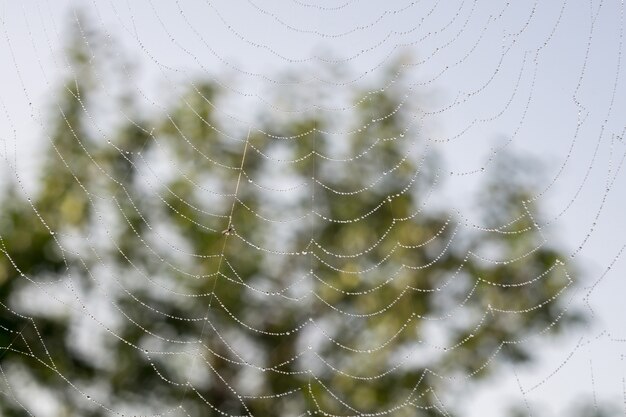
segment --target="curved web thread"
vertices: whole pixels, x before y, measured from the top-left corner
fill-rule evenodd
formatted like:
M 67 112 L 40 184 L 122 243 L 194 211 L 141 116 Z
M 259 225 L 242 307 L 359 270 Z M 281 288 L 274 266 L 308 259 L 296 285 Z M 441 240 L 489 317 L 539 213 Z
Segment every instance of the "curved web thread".
M 170 89 L 182 95 L 178 109 L 151 99 L 148 91 L 133 87 L 150 105 L 164 114 L 165 123 L 155 123 L 126 108 L 118 109 L 130 126 L 121 136 L 105 127 L 78 86 L 66 89 L 80 108 L 71 114 L 58 94 L 59 112 L 74 148 L 58 144 L 53 129 L 34 115 L 91 213 L 96 228 L 88 233 L 54 224 L 45 199 L 28 204 L 61 253 L 63 268 L 53 283 L 42 282 L 32 273 L 20 272 L 22 281 L 30 281 L 48 301 L 55 300 L 99 328 L 114 346 L 128 346 L 163 388 L 163 398 L 120 405 L 70 370 L 60 370 L 64 352 L 49 353 L 57 339 L 40 335 L 37 312 L 3 305 L 10 314 L 27 320 L 26 327 L 5 330 L 13 337 L 3 352 L 33 357 L 34 367 L 48 368 L 88 401 L 84 406 L 120 415 L 140 406 L 139 413 L 192 414 L 202 411 L 228 415 L 269 413 L 347 415 L 410 415 L 417 410 L 450 416 L 455 403 L 451 395 L 458 380 L 474 380 L 509 350 L 515 354 L 517 345 L 533 350 L 532 340 L 558 327 L 572 305 L 570 268 L 554 252 L 535 208 L 571 168 L 588 119 L 578 91 L 585 85 L 596 23 L 609 3 L 591 3 L 589 36 L 573 100 L 581 111 L 564 160 L 544 190 L 532 195 L 520 184 L 513 183 L 512 201 L 485 201 L 486 211 L 495 206 L 493 216 L 483 223 L 461 205 L 439 219 L 433 208 L 445 171 L 428 165 L 428 149 L 463 154 L 468 141 L 497 122 L 506 126 L 507 142 L 491 149 L 486 159 L 469 158 L 462 164 L 453 164 L 449 181 L 481 178 L 495 171 L 506 150 L 527 138 L 543 55 L 573 4 L 563 2 L 549 25 L 533 28 L 543 8 L 536 2 L 507 28 L 493 66 L 481 73 L 480 82 L 458 90 L 451 101 L 429 110 L 411 105 L 419 90 L 444 80 L 450 71 L 467 65 L 514 11 L 508 3 L 481 16 L 485 3 L 463 1 L 455 8 L 435 2 L 422 10 L 418 1 L 390 6 L 357 30 L 325 31 L 296 26 L 253 2 L 248 2 L 258 15 L 272 18 L 275 28 L 321 39 L 359 37 L 397 15 L 415 16 L 420 25 L 388 33 L 344 59 L 311 58 L 279 51 L 281 46 L 246 37 L 218 4 L 204 2 L 202 10 L 222 23 L 229 36 L 294 69 L 318 60 L 332 66 L 360 60 L 370 52 L 388 48 L 388 52 L 361 74 L 375 74 L 392 58 L 394 49 L 414 45 L 425 47 L 424 58 L 398 67 L 379 89 L 363 93 L 353 104 L 333 104 L 366 75 L 321 83 L 345 90 L 306 107 L 273 105 L 270 93 L 245 92 L 214 77 L 215 83 L 232 94 L 252 99 L 274 122 L 268 124 L 228 108 L 213 88 L 201 82 L 191 82 L 188 94 L 175 78 L 188 73 L 159 59 L 140 34 L 139 12 L 110 5 L 114 16 L 143 53 L 156 64 Z M 550 308 L 556 310 L 530 334 L 508 335 L 487 345 L 485 354 L 472 359 L 474 341 L 508 326 L 507 317 L 531 317 Z M 610 142 L 606 190 L 583 244 L 591 238 L 622 167 L 614 149 L 621 146 L 620 125 Z M 209 74 L 198 53 L 190 51 L 153 2 L 148 9 L 171 42 Z M 584 177 L 552 222 L 566 215 L 597 168 L 605 129 L 604 124 Z M 500 107 L 483 112 L 477 100 L 488 96 L 504 72 L 514 81 Z M 467 122 L 459 121 L 456 133 L 429 135 L 426 128 L 436 118 L 451 118 L 471 108 Z M 113 99 L 116 93 L 94 59 L 82 65 L 94 75 L 103 97 Z M 227 64 L 243 76 L 273 87 L 282 82 L 260 72 Z M 210 43 L 190 21 L 192 14 L 176 1 L 178 16 L 208 50 Z M 6 395 L 26 411 L 30 405 L 19 398 L 20 386 L 5 371 Z M 109 314 L 90 310 L 90 299 L 101 299 L 121 322 L 108 324 Z M 618 58 L 605 124 L 611 122 L 620 75 Z M 384 391 L 390 380 L 399 388 L 386 402 L 368 403 L 367 398 Z M 338 16 L 358 1 L 315 9 Z M 22 270 L 10 244 L 1 251 L 16 272 Z M 420 33 L 421 24 L 439 13 L 442 23 Z M 300 89 L 320 80 L 315 76 L 284 85 Z M 428 68 L 433 77 L 404 82 L 420 69 Z M 556 287 L 535 301 L 532 290 L 549 284 Z M 82 47 L 97 54 L 85 30 L 80 30 Z M 508 254 L 501 246 L 507 237 L 521 246 Z M 95 179 L 81 173 L 80 158 L 96 173 Z M 513 210 L 498 218 L 497 204 L 513 204 Z M 540 254 L 550 261 L 542 268 L 531 261 Z M 35 343 L 22 334 L 27 327 L 36 333 Z M 250 168 L 244 167 L 243 143 L 251 159 Z M 517 392 L 525 396 L 534 390 L 521 383 Z M 92 282 L 93 290 L 81 289 L 83 277 Z M 577 355 L 582 344 L 577 342 L 568 358 Z M 121 72 L 132 84 L 132 75 L 126 66 Z M 312 8 L 307 3 L 293 2 L 293 7 Z M 476 37 L 466 35 L 479 22 Z M 199 242 L 190 242 L 185 236 L 202 236 Z M 561 367 L 547 377 L 555 380 Z M 512 304 L 495 304 L 498 297 Z M 127 392 L 142 391 L 131 384 Z M 469 45 L 456 46 L 469 37 Z

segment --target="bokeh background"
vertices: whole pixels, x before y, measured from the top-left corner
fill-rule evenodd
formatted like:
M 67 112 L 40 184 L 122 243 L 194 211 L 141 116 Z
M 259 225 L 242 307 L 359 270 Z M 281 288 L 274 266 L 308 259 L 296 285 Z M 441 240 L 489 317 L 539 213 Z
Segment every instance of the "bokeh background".
M 457 350 L 422 352 L 414 367 L 430 366 L 458 379 L 432 382 L 435 394 L 422 398 L 433 414 L 502 415 L 513 405 L 524 415 L 572 415 L 574 411 L 619 414 L 624 399 L 623 318 L 624 142 L 623 3 L 616 1 L 517 2 L 455 1 L 307 3 L 293 0 L 266 4 L 250 1 L 107 2 L 2 2 L 0 146 L 5 167 L 2 172 L 3 306 L 3 413 L 24 413 L 22 405 L 36 415 L 106 415 L 107 407 L 126 407 L 147 415 L 164 400 L 188 404 L 191 415 L 208 415 L 210 407 L 190 390 L 160 379 L 152 363 L 162 366 L 166 375 L 203 384 L 203 374 L 177 374 L 198 364 L 128 348 L 122 340 L 134 340 L 151 352 L 147 330 L 172 340 L 203 335 L 215 349 L 214 335 L 225 333 L 253 358 L 286 359 L 306 343 L 283 332 L 321 314 L 306 298 L 257 321 L 277 337 L 240 337 L 241 326 L 212 308 L 222 329 L 153 317 L 132 295 L 149 299 L 148 306 L 171 315 L 201 316 L 204 303 L 156 289 L 174 283 L 194 294 L 222 289 L 226 304 L 253 318 L 270 310 L 264 301 L 209 275 L 222 265 L 189 260 L 183 253 L 219 253 L 223 244 L 242 270 L 243 281 L 276 288 L 254 277 L 282 277 L 277 283 L 294 283 L 294 299 L 306 294 L 312 286 L 283 271 L 304 271 L 307 261 L 324 270 L 304 236 L 315 235 L 330 252 L 341 253 L 378 234 L 389 220 L 424 204 L 427 213 L 416 222 L 422 232 L 408 229 L 400 235 L 422 236 L 448 218 L 461 229 L 448 259 L 436 258 L 437 274 L 424 274 L 431 290 L 473 249 L 481 246 L 486 257 L 520 253 L 542 241 L 541 250 L 524 257 L 517 272 L 539 271 L 538 263 L 559 258 L 575 282 L 544 307 L 484 331 L 485 342 L 538 332 L 533 320 L 552 322 L 565 306 L 572 323 L 519 344 L 534 360 L 514 357 L 489 368 L 489 375 L 464 380 L 462 373 L 482 365 L 481 350 L 466 341 Z M 307 206 L 347 216 L 398 193 L 427 154 L 416 189 L 365 221 L 365 230 L 305 220 L 296 228 L 265 224 L 242 204 L 265 213 L 299 214 Z M 358 390 L 366 383 L 335 381 L 349 400 L 371 411 L 394 401 L 420 372 L 393 372 L 404 381 L 374 386 L 379 396 Z M 464 341 L 473 316 L 469 314 L 415 329 L 414 337 L 440 347 L 456 337 Z M 318 156 L 290 165 L 275 161 L 315 151 L 337 157 L 357 153 L 381 137 L 396 137 L 356 163 L 334 164 Z M 341 196 L 317 185 L 296 189 L 313 171 L 322 183 L 344 190 L 360 189 L 397 164 L 401 167 L 363 196 Z M 423 302 L 423 312 L 449 313 L 461 300 L 455 291 L 447 300 L 428 295 L 407 301 L 407 315 Z M 520 215 L 535 215 L 522 239 L 474 228 L 493 228 Z M 564 274 L 555 274 L 556 287 L 529 284 L 506 303 L 526 302 L 552 296 Z M 515 282 L 515 272 L 477 259 L 467 281 L 491 271 L 499 282 Z M 274 396 L 282 388 L 307 387 L 302 378 L 277 375 L 258 384 Z M 315 352 L 357 372 L 371 369 L 352 357 L 313 344 Z M 331 304 L 363 313 L 368 307 L 390 305 L 397 291 L 357 306 L 343 299 L 328 298 Z M 258 239 L 299 255 L 278 257 L 245 245 L 239 236 Z M 276 415 L 279 397 L 250 402 L 253 415 Z M 228 228 L 233 188 L 241 192 L 233 220 L 236 232 L 221 233 Z M 245 413 L 209 389 L 209 401 L 235 413 Z M 372 369 L 393 368 L 393 357 L 370 355 Z M 253 378 L 227 366 L 222 369 L 234 385 Z M 330 282 L 349 292 L 353 284 L 327 271 Z M 359 320 L 346 316 L 326 325 L 338 330 Z M 296 136 L 312 130 L 316 133 L 304 140 L 281 141 L 269 136 Z M 403 254 L 412 261 L 437 257 L 431 251 Z M 238 168 L 249 142 L 248 169 L 220 169 L 220 164 Z M 476 296 L 477 305 L 503 296 L 499 293 Z M 144 244 L 143 235 L 161 244 L 151 253 Z M 184 202 L 214 213 L 227 217 L 208 217 Z M 367 344 L 359 332 L 343 337 Z M 116 302 L 131 318 L 110 311 Z M 346 110 L 361 96 L 369 97 L 352 111 Z M 381 320 L 370 328 L 388 329 L 393 325 Z M 304 359 L 295 368 L 318 369 Z M 36 359 L 19 359 L 32 348 Z M 294 190 L 273 194 L 269 187 Z M 144 388 L 155 397 L 141 400 Z M 60 376 L 48 371 L 58 362 Z M 123 216 L 145 212 L 145 219 Z M 287 407 L 280 415 L 299 415 Z M 111 244 L 122 244 L 123 257 Z M 170 266 L 190 273 L 171 273 Z M 262 158 L 265 149 L 276 159 Z M 199 358 L 197 350 L 183 357 Z M 66 383 L 78 384 L 80 394 Z

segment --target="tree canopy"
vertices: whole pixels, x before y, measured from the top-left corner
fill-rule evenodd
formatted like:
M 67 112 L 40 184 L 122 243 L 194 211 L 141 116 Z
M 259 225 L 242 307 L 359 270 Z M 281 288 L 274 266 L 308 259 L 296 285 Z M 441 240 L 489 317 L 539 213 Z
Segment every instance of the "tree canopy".
M 189 80 L 185 93 L 168 101 L 161 113 L 144 114 L 133 85 L 117 86 L 122 94 L 101 88 L 106 66 L 92 58 L 97 38 L 78 27 L 68 50 L 72 72 L 57 93 L 44 134 L 49 148 L 36 193 L 28 199 L 17 181 L 4 191 L 0 228 L 0 364 L 5 383 L 0 404 L 2 416 L 25 416 L 30 405 L 16 385 L 30 392 L 46 392 L 58 415 L 244 415 L 267 416 L 325 415 L 450 415 L 463 413 L 443 405 L 451 380 L 476 382 L 507 362 L 529 362 L 535 358 L 532 342 L 555 334 L 580 317 L 567 309 L 564 296 L 577 278 L 561 250 L 549 244 L 542 235 L 540 209 L 532 199 L 533 188 L 517 178 L 513 157 L 492 170 L 483 190 L 484 225 L 472 225 L 456 211 L 430 208 L 429 200 L 445 178 L 401 90 L 406 86 L 397 67 L 378 85 L 355 88 L 347 117 L 351 126 L 339 127 L 321 107 L 295 114 L 261 114 L 253 127 L 227 117 L 216 104 L 229 93 L 212 80 Z M 102 118 L 102 100 L 109 100 L 119 112 Z

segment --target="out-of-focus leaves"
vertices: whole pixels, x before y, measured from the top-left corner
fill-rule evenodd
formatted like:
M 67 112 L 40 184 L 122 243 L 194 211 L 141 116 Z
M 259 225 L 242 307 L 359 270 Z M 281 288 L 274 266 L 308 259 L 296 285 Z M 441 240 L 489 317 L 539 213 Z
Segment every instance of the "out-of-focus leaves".
M 160 116 L 122 120 L 106 138 L 93 128 L 90 98 L 98 83 L 82 33 L 69 44 L 74 73 L 59 94 L 58 106 L 52 109 L 50 151 L 36 196 L 28 202 L 12 191 L 5 195 L 0 224 L 0 365 L 21 364 L 30 378 L 62 400 L 65 415 L 110 415 L 108 410 L 84 399 L 76 388 L 94 393 L 102 404 L 153 413 L 181 406 L 192 416 L 207 415 L 209 408 L 236 415 L 297 415 L 308 409 L 332 414 L 375 413 L 402 403 L 394 415 L 441 415 L 436 390 L 446 390 L 435 374 L 486 377 L 500 362 L 532 362 L 536 353 L 519 341 L 550 326 L 546 334 L 555 334 L 582 317 L 571 311 L 562 318 L 562 297 L 574 284 L 576 272 L 564 266 L 562 251 L 545 243 L 535 220 L 540 208 L 528 201 L 532 191 L 524 181 L 510 183 L 511 175 L 495 175 L 485 189 L 490 202 L 485 213 L 495 232 L 459 237 L 463 226 L 451 212 L 427 212 L 422 206 L 433 183 L 434 155 L 412 151 L 409 142 L 421 143 L 415 133 L 407 131 L 399 80 L 392 89 L 373 88 L 374 93 L 355 92 L 355 131 L 340 138 L 348 143 L 349 160 L 339 163 L 327 157 L 337 146 L 324 128 L 330 124 L 321 111 L 286 122 L 265 117 L 263 128 L 231 134 L 217 115 L 215 103 L 223 92 L 211 82 L 196 82 Z M 388 372 L 405 349 L 414 349 L 426 338 L 425 322 L 437 318 L 452 347 L 418 366 L 400 366 Z M 273 201 L 261 185 L 272 169 L 268 154 L 293 162 L 283 171 L 306 187 L 289 202 Z M 60 314 L 46 314 L 46 306 L 32 309 L 17 301 L 21 293 L 53 282 L 72 295 Z M 314 348 L 315 371 L 301 353 L 311 319 L 324 325 L 333 342 L 321 340 Z M 145 184 L 141 169 L 154 178 L 153 150 L 172 164 L 162 181 Z M 83 321 L 91 328 L 90 353 L 78 347 L 75 334 Z M 239 399 L 230 384 L 257 384 L 258 398 Z M 459 306 L 478 319 L 471 326 L 445 317 Z M 111 324 L 100 322 L 88 310 L 99 303 L 108 305 Z M 0 401 L 2 415 L 24 415 L 17 401 Z M 516 262 L 486 262 L 473 255 L 485 250 Z M 279 233 L 280 221 L 301 216 L 306 224 Z M 280 247 L 293 255 L 281 257 L 253 246 Z M 265 210 L 275 213 L 273 224 L 259 214 Z M 309 290 L 307 297 L 296 293 L 296 282 Z M 64 250 L 75 242 L 68 235 L 82 242 L 76 250 Z M 238 343 L 229 346 L 223 335 Z

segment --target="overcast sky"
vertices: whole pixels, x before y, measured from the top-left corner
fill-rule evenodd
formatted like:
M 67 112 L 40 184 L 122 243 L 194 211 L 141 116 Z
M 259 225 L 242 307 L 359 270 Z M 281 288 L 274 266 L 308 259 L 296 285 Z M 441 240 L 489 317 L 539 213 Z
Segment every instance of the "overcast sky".
M 462 1 L 277 0 L 272 2 L 258 0 L 106 1 L 81 2 L 95 28 L 110 35 L 136 63 L 140 88 L 151 107 L 180 90 L 183 79 L 193 76 L 228 76 L 226 83 L 242 90 L 242 99 L 221 109 L 253 125 L 254 121 L 241 107 L 266 105 L 258 97 L 267 97 L 276 86 L 272 81 L 283 71 L 309 72 L 321 58 L 345 59 L 335 67 L 364 83 L 374 80 L 399 51 L 411 51 L 415 65 L 406 68 L 409 78 L 422 85 L 406 93 L 430 98 L 426 108 L 447 110 L 428 118 L 425 132 L 446 161 L 445 179 L 447 200 L 471 221 L 480 222 L 466 204 L 467 196 L 490 170 L 493 146 L 505 144 L 511 149 L 532 154 L 545 162 L 543 192 L 537 200 L 545 209 L 544 221 L 554 220 L 546 236 L 554 243 L 565 247 L 585 273 L 586 286 L 600 280 L 588 300 L 598 318 L 595 326 L 586 333 L 576 334 L 558 346 L 547 347 L 542 364 L 519 373 L 520 384 L 526 390 L 540 384 L 526 396 L 537 412 L 560 408 L 572 396 L 595 389 L 599 397 L 622 401 L 622 343 L 612 339 L 625 339 L 626 261 L 618 255 L 626 240 L 626 174 L 616 170 L 626 148 L 622 137 L 626 123 L 626 77 L 619 61 L 622 53 L 623 5 L 619 0 L 596 1 L 510 2 L 486 0 Z M 54 101 L 53 90 L 64 70 L 59 36 L 71 18 L 70 1 L 0 1 L 0 154 L 17 163 L 19 175 L 29 178 L 46 143 L 41 127 L 45 106 Z M 487 415 L 502 402 L 493 398 L 522 398 L 513 373 L 503 376 L 497 392 L 492 385 L 473 401 L 474 415 Z M 574 302 L 581 303 L 587 291 L 581 289 Z

